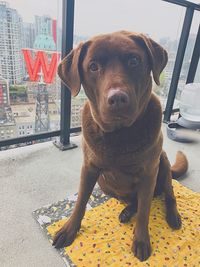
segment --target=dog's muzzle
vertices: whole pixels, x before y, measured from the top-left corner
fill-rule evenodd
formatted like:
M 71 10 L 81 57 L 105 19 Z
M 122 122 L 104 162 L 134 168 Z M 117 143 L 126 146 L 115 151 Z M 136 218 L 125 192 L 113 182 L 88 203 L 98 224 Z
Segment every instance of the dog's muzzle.
M 114 112 L 115 112 L 119 113 L 124 112 L 128 109 L 130 104 L 129 97 L 127 93 L 119 89 L 110 89 L 107 96 L 107 104 L 109 111 Z

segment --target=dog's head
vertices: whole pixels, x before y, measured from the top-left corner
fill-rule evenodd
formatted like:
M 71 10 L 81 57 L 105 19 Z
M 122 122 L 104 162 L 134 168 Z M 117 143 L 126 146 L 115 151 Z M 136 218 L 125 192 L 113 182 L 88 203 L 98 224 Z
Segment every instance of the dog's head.
M 141 34 L 132 33 L 124 31 L 98 36 L 84 43 L 82 43 L 63 59 L 58 68 L 58 73 L 60 77 L 70 90 L 73 96 L 76 96 L 79 92 L 82 84 L 86 94 L 90 102 L 91 111 L 94 119 L 103 131 L 109 132 L 122 127 L 127 127 L 133 124 L 140 116 L 146 107 L 150 98 L 152 85 L 151 72 L 152 72 L 155 83 L 159 84 L 159 77 L 167 62 L 167 53 L 162 47 L 151 39 Z

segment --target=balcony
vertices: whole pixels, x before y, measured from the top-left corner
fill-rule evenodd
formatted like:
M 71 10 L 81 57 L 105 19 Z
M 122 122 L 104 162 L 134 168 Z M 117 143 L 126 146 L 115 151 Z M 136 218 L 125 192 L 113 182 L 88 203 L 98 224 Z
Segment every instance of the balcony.
M 1 184 L 0 195 L 1 206 L 0 213 L 0 260 L 1 266 L 40 266 L 44 267 L 55 266 L 65 266 L 57 251 L 51 247 L 32 216 L 32 212 L 41 207 L 63 199 L 77 192 L 79 183 L 80 170 L 82 161 L 80 117 L 80 110 L 86 98 L 82 92 L 78 100 L 73 99 L 63 84 L 62 87 L 57 76 L 55 80 L 56 91 L 50 83 L 48 90 L 52 93 L 48 97 L 48 112 L 51 123 L 42 130 L 36 123 L 36 113 L 38 97 L 38 83 L 25 82 L 21 84 L 11 84 L 9 96 L 5 93 L 3 97 L 6 103 L 10 103 L 10 97 L 13 104 L 4 106 L 2 110 L 0 105 L 0 158 L 0 180 Z M 177 49 L 171 52 L 168 65 L 165 74 L 167 78 L 162 88 L 164 93 L 159 95 L 163 106 L 163 119 L 164 147 L 172 164 L 174 162 L 176 151 L 181 149 L 187 155 L 189 162 L 189 171 L 180 182 L 195 191 L 200 193 L 200 185 L 199 181 L 200 169 L 199 161 L 200 155 L 200 143 L 179 143 L 166 138 L 166 123 L 173 119 L 172 114 L 179 115 L 178 105 L 180 89 L 185 83 L 192 82 L 196 79 L 200 79 L 195 70 L 200 67 L 196 56 L 199 52 L 195 50 L 195 43 L 197 33 L 193 39 L 188 60 L 189 64 L 185 67 L 183 61 L 187 43 L 194 10 L 192 11 L 188 1 L 167 1 L 167 2 L 181 3 L 187 10 L 184 17 L 182 14 L 183 29 L 176 44 Z M 85 37 L 73 35 L 74 15 L 73 0 L 63 0 L 63 15 L 62 28 L 63 32 L 62 57 L 72 49 L 74 36 L 74 42 L 80 42 Z M 7 88 L 8 84 L 7 79 L 3 79 L 2 85 Z M 74 143 L 78 148 L 64 151 L 59 151 L 73 147 Z M 70 112 L 71 101 L 75 101 Z M 72 13 L 66 13 L 67 7 Z M 12 80 L 20 79 L 19 75 Z M 159 94 L 160 88 L 155 88 Z M 56 140 L 57 147 L 53 144 Z
M 42 143 L 0 152 L 0 166 L 1 172 L 0 176 L 1 186 L 1 191 L 0 198 L 1 204 L 0 215 L 1 219 L 0 236 L 0 258 L 1 266 L 18 266 L 22 267 L 29 266 L 40 266 L 44 267 L 55 266 L 66 266 L 55 249 L 53 249 L 30 213 L 38 208 L 61 200 L 77 192 L 79 183 L 80 169 L 82 160 L 81 143 L 81 137 L 79 135 L 71 138 L 72 142 L 79 146 L 78 148 L 62 152 L 57 149 L 51 142 Z M 199 145 L 178 143 L 170 140 L 165 135 L 164 142 L 164 147 L 169 156 L 170 161 L 173 163 L 175 156 L 177 150 L 182 150 L 187 154 L 190 166 L 187 175 L 179 182 L 195 191 L 200 193 L 200 185 L 199 181 L 200 169 L 199 161 L 200 155 Z M 167 125 L 163 124 L 163 132 L 166 132 L 165 126 Z

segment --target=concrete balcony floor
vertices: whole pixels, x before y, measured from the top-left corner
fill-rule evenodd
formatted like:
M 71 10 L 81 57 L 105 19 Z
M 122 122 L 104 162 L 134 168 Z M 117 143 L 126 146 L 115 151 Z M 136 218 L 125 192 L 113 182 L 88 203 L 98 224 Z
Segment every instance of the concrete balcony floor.
M 46 237 L 32 216 L 32 212 L 42 206 L 61 200 L 78 191 L 80 169 L 82 160 L 81 143 L 81 136 L 71 137 L 71 141 L 77 144 L 79 148 L 63 152 L 59 151 L 51 142 L 44 143 L 0 152 L 0 201 L 1 205 L 0 212 L 0 266 L 5 267 L 11 266 L 20 267 L 34 266 L 39 267 L 60 267 L 65 266 L 63 261 L 55 249 L 52 248 Z M 199 180 L 200 172 L 200 144 L 184 144 L 171 141 L 166 137 L 165 130 L 165 125 L 163 125 L 164 139 L 164 147 L 168 154 L 170 161 L 174 162 L 176 151 L 181 150 L 187 154 L 190 166 L 187 175 L 180 182 L 197 192 L 200 192 L 200 184 Z

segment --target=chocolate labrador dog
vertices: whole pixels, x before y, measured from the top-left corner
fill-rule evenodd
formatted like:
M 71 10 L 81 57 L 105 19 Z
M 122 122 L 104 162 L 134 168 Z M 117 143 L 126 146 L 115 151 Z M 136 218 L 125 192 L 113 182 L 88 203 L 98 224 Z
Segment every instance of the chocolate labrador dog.
M 187 160 L 183 152 L 178 152 L 175 165 L 171 167 L 166 154 L 162 149 L 163 139 L 161 131 L 162 111 L 159 100 L 152 92 L 152 73 L 154 81 L 159 85 L 159 77 L 167 62 L 167 53 L 161 46 L 151 39 L 141 34 L 121 31 L 113 33 L 97 36 L 86 42 L 82 43 L 63 59 L 58 68 L 58 73 L 63 82 L 68 86 L 73 96 L 78 94 L 82 84 L 88 99 L 83 109 L 82 119 L 83 145 L 84 158 L 81 173 L 80 187 L 76 204 L 72 215 L 62 228 L 55 235 L 53 244 L 57 249 L 72 244 L 81 226 L 81 221 L 84 215 L 86 205 L 94 187 L 97 182 L 105 193 L 123 201 L 127 204 L 119 216 L 120 223 L 127 223 L 137 211 L 136 224 L 133 234 L 132 252 L 141 261 L 147 260 L 151 253 L 151 249 L 148 225 L 152 197 L 164 192 L 166 207 L 166 221 L 172 229 L 179 229 L 181 225 L 181 218 L 178 212 L 172 185 L 172 177 L 177 177 L 187 171 Z

